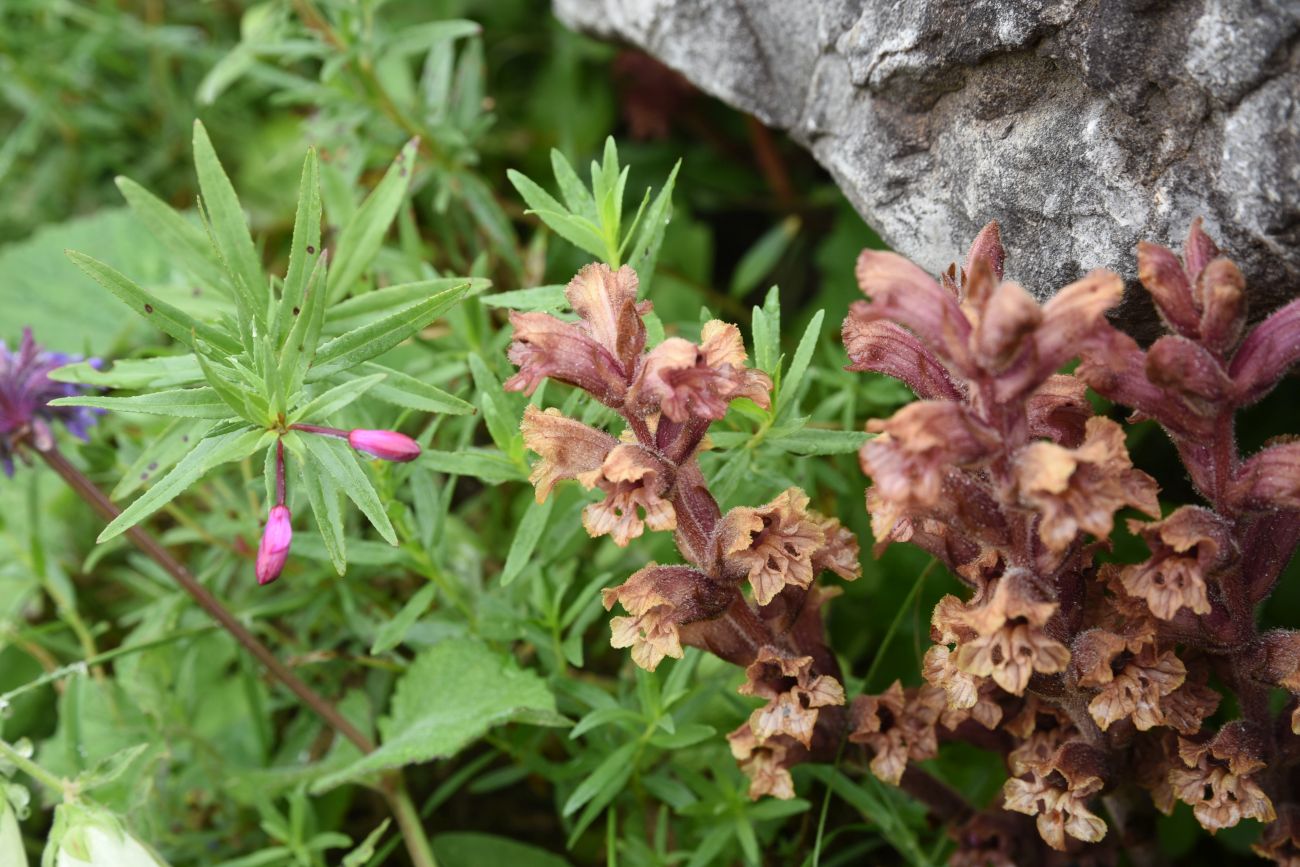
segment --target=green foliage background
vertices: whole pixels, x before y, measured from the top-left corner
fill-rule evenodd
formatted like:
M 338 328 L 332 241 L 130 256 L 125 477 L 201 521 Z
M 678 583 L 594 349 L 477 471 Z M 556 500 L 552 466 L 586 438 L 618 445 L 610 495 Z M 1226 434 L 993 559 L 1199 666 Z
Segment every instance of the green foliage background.
M 794 483 L 870 545 L 855 449 L 866 421 L 910 398 L 895 382 L 844 373 L 837 325 L 857 292 L 851 269 L 858 250 L 880 242 L 803 153 L 698 93 L 670 103 L 663 80 L 638 78 L 636 61 L 561 28 L 544 3 L 519 0 L 232 2 L 12 0 L 0 7 L 0 334 L 11 346 L 26 324 L 51 348 L 122 362 L 176 356 L 180 350 L 65 258 L 68 247 L 101 261 L 200 320 L 230 312 L 124 204 L 113 179 L 123 174 L 187 214 L 196 204 L 192 121 L 202 119 L 238 192 L 262 261 L 278 276 L 287 269 L 303 153 L 318 151 L 326 246 L 333 246 L 406 140 L 418 135 L 421 147 L 394 218 L 376 223 L 375 256 L 344 291 L 354 301 L 383 287 L 455 276 L 493 282 L 383 357 L 382 364 L 475 405 L 473 415 L 430 414 L 365 395 L 336 413 L 341 426 L 397 427 L 417 433 L 428 454 L 412 466 L 366 465 L 398 544 L 390 545 L 358 514 L 340 513 L 349 566 L 340 578 L 324 537 L 300 528 L 284 578 L 267 589 L 255 585 L 252 559 L 266 507 L 261 461 L 238 460 L 196 483 L 147 521 L 189 568 L 303 676 L 383 745 L 364 759 L 279 689 L 157 569 L 119 538 L 95 545 L 103 525 L 47 471 L 31 467 L 0 483 L 0 734 L 115 812 L 174 865 L 404 864 L 384 803 L 368 785 L 377 769 L 405 766 L 441 865 L 942 863 L 948 842 L 911 803 L 851 767 L 797 768 L 798 800 L 750 802 L 723 737 L 750 713 L 738 670 L 692 651 L 648 675 L 612 648 L 599 594 L 650 560 L 673 561 L 671 539 L 645 536 L 626 549 L 586 537 L 577 514 L 589 500 L 572 485 L 537 507 L 517 426 L 526 399 L 507 392 L 505 308 L 554 308 L 562 284 L 595 255 L 575 243 L 537 193 L 558 194 L 552 148 L 586 177 L 612 134 L 629 177 L 618 217 L 628 228 L 647 188 L 673 190 L 656 263 L 640 275 L 664 332 L 695 336 L 708 312 L 742 325 L 756 362 L 779 378 L 773 414 L 735 413 L 717 427 L 703 465 L 724 507 L 762 502 Z M 853 694 L 918 681 L 932 603 L 956 585 L 917 552 L 898 545 L 879 560 L 864 554 L 864 575 L 830 606 L 830 629 Z M 167 417 L 117 412 L 104 416 L 88 444 L 65 445 L 94 481 L 124 499 L 139 495 L 155 444 L 181 433 Z M 955 746 L 930 770 L 983 804 L 1005 778 L 996 760 Z M 31 857 L 38 858 L 51 822 L 52 793 L 34 790 L 21 826 Z M 659 111 L 666 136 L 631 138 L 628 111 Z M 1195 836 L 1182 813 L 1162 828 L 1170 852 L 1186 854 Z M 1215 841 L 1227 853 L 1243 852 L 1248 840 L 1234 831 Z M 122 365 L 102 382 L 130 382 Z

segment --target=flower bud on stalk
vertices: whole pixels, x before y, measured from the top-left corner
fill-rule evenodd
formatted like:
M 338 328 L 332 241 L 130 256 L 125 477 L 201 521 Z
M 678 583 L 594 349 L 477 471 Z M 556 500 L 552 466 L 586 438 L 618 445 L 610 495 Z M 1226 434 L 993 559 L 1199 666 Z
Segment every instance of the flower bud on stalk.
M 381 430 L 355 429 L 346 434 L 349 444 L 354 449 L 384 460 L 399 462 L 408 462 L 420 457 L 421 449 L 418 443 L 410 437 L 395 431 Z
M 256 574 L 259 585 L 269 584 L 278 578 L 285 564 L 292 541 L 292 517 L 289 509 L 281 503 L 271 508 L 260 543 L 256 563 Z
M 56 807 L 54 823 L 43 863 L 63 867 L 166 867 L 166 862 L 148 847 L 133 836 L 115 816 L 104 809 L 80 802 L 69 802 Z

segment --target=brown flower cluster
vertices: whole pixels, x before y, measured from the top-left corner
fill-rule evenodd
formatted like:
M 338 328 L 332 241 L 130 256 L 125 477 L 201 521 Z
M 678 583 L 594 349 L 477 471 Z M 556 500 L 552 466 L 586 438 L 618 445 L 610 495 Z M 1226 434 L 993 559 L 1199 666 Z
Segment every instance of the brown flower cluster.
M 1094 271 L 1041 305 L 1020 285 L 1003 279 L 1004 255 L 996 223 L 980 232 L 962 269 L 954 265 L 937 280 L 892 252 L 864 251 L 856 271 L 867 300 L 854 303 L 842 332 L 853 370 L 881 372 L 903 380 L 920 398 L 886 420 L 871 422 L 860 460 L 872 483 L 866 497 L 878 548 L 907 540 L 931 553 L 970 588 L 969 599 L 947 596 L 935 608 L 922 686 L 854 699 L 850 740 L 866 746 L 871 772 L 891 783 L 905 782 L 909 762 L 933 757 L 945 740 L 965 740 L 1003 753 L 1009 775 L 998 806 L 975 813 L 954 829 L 958 864 L 1113 861 L 1121 844 L 1140 864 L 1140 839 L 1154 809 L 1167 813 L 1182 800 L 1211 833 L 1249 819 L 1268 824 L 1256 851 L 1281 863 L 1300 864 L 1300 775 L 1300 632 L 1258 633 L 1254 608 L 1268 596 L 1300 539 L 1300 440 L 1277 441 L 1250 457 L 1240 455 L 1234 434 L 1236 413 L 1261 399 L 1300 357 L 1300 301 L 1290 303 L 1247 333 L 1245 281 L 1195 222 L 1182 257 L 1150 243 L 1138 247 L 1138 274 L 1169 332 L 1144 349 L 1104 318 L 1124 291 L 1119 275 Z M 1132 465 L 1121 424 L 1092 412 L 1087 387 L 1167 431 L 1204 502 L 1161 513 L 1155 480 Z M 1147 560 L 1129 565 L 1100 562 L 1122 510 L 1136 510 L 1152 520 L 1129 519 L 1126 526 L 1150 548 Z M 1224 698 L 1230 692 L 1241 717 L 1216 728 L 1205 724 Z M 1291 697 L 1280 721 L 1272 715 L 1278 690 Z M 1057 372 L 1077 357 L 1074 376 Z
M 540 503 L 560 480 L 571 479 L 603 496 L 584 509 L 583 524 L 592 537 L 607 535 L 622 547 L 649 530 L 673 531 L 684 565 L 647 564 L 620 586 L 603 591 L 605 608 L 625 611 L 611 620 L 613 647 L 629 647 L 636 664 L 651 671 L 666 657 L 681 658 L 684 645 L 702 648 L 745 669 L 747 678 L 740 691 L 766 701 L 730 739 L 731 749 L 750 778 L 752 795 L 794 796 L 789 767 L 802 760 L 833 756 L 846 722 L 840 669 L 825 642 L 819 607 L 832 593 L 815 585 L 817 574 L 828 570 L 849 581 L 860 575 L 858 542 L 839 522 L 809 509 L 809 497 L 790 488 L 765 505 L 721 512 L 695 460 L 711 423 L 724 417 L 732 401 L 743 398 L 767 408 L 772 383 L 765 373 L 748 367 L 739 329 L 717 320 L 704 324 L 699 344 L 674 336 L 647 350 L 643 318 L 651 305 L 637 301 L 637 278 L 632 269 L 593 264 L 581 269 L 565 292 L 578 321 L 566 321 L 542 312 L 511 313 L 514 334 L 508 357 L 519 367 L 506 388 L 530 393 L 547 377 L 582 388 L 623 418 L 619 437 L 562 415 L 558 410 L 527 407 L 521 426 L 526 446 L 540 457 L 530 475 Z

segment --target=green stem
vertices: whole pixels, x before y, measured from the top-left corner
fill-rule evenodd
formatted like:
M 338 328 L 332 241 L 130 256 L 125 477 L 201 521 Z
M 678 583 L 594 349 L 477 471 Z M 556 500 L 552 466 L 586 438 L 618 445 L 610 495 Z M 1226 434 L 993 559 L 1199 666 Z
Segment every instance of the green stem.
M 4 740 L 0 740 L 0 758 L 2 758 L 45 787 L 65 795 L 69 792 L 70 784 L 26 757 Z
M 393 783 L 387 795 L 402 835 L 406 842 L 409 855 L 415 867 L 437 867 L 437 863 L 428 837 L 424 829 L 421 817 L 411 798 L 402 776 L 398 773 L 392 777 Z

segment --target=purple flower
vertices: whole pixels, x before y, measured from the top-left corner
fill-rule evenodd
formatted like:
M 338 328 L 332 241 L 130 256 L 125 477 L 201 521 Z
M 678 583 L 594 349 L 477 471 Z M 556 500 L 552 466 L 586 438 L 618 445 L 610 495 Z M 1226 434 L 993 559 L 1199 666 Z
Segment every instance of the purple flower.
M 256 561 L 256 575 L 259 585 L 269 584 L 278 578 L 286 562 L 292 540 L 292 517 L 289 509 L 282 504 L 271 508 L 260 543 Z
M 84 440 L 88 438 L 88 428 L 102 411 L 83 407 L 49 407 L 48 401 L 81 393 L 81 386 L 50 380 L 48 373 L 81 358 L 44 350 L 35 342 L 30 328 L 25 328 L 21 343 L 14 352 L 0 339 L 0 464 L 8 477 L 14 473 L 13 455 L 19 440 L 29 436 L 36 448 L 44 450 L 52 447 L 54 443 L 50 422 L 58 420 L 74 435 Z

